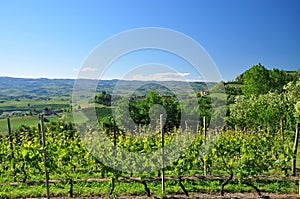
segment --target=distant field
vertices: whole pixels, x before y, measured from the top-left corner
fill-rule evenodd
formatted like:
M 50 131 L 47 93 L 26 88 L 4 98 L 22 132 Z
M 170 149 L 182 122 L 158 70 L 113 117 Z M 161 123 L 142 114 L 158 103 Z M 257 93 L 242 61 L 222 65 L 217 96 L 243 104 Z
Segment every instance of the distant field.
M 46 107 L 53 110 L 62 108 L 66 108 L 69 107 L 69 103 L 68 100 L 64 99 L 55 99 L 47 100 L 27 99 L 22 99 L 20 100 L 14 100 L 0 101 L 0 111 L 4 111 L 2 112 L 9 111 L 25 111 L 42 110 L 46 108 Z
M 40 121 L 38 117 L 39 116 L 24 116 L 22 117 L 14 117 L 10 118 L 12 131 L 13 130 L 16 129 L 22 125 L 29 126 L 37 126 L 37 125 Z M 72 113 L 64 113 L 58 116 L 54 115 L 44 117 L 46 118 L 50 121 L 57 121 L 58 119 L 63 117 L 66 121 L 71 122 L 73 122 L 73 118 Z M 0 134 L 4 134 L 8 132 L 7 121 L 7 119 L 0 119 Z
M 18 106 L 28 106 L 28 103 L 31 106 L 39 105 L 44 104 L 44 105 L 57 104 L 68 104 L 68 101 L 66 99 L 62 98 L 53 98 L 49 100 L 34 99 L 30 99 L 12 100 L 8 100 L 0 102 L 0 106 L 9 106 L 13 105 Z
M 21 126 L 21 125 L 32 126 L 37 125 L 39 121 L 38 117 L 36 116 L 26 116 L 22 117 L 14 117 L 10 119 L 11 121 L 11 125 L 12 129 L 15 129 Z M 7 119 L 0 119 L 0 133 L 6 133 L 8 132 Z

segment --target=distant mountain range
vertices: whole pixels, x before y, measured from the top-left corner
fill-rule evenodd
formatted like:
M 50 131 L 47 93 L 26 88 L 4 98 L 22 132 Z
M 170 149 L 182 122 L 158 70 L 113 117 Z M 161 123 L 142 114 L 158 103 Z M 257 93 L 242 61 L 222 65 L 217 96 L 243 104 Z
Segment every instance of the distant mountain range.
M 71 97 L 72 95 L 75 79 L 56 79 L 40 78 L 36 79 L 30 78 L 20 78 L 4 77 L 0 77 L 0 99 L 5 100 L 5 99 L 20 98 L 42 98 L 54 96 L 59 97 Z M 151 81 L 146 81 L 144 82 L 140 81 L 118 80 L 101 80 L 96 82 L 97 86 L 97 91 L 100 92 L 104 91 L 111 94 L 116 85 L 121 85 L 121 93 L 126 94 L 133 89 L 138 88 L 136 94 L 143 95 L 147 91 L 146 86 L 151 87 L 151 89 L 162 89 L 162 87 L 166 87 L 163 89 L 172 88 L 176 88 L 179 93 L 181 89 L 183 91 L 187 88 L 186 82 L 172 81 L 161 82 Z M 195 92 L 206 90 L 216 84 L 212 82 L 189 82 L 189 85 L 193 88 Z M 87 81 L 98 81 L 96 80 L 84 80 Z
M 53 96 L 53 95 L 60 96 L 69 96 L 72 91 L 73 86 L 74 84 L 74 80 L 70 79 L 54 79 L 40 78 L 38 79 L 22 78 L 0 77 L 0 96 L 1 98 L 6 97 L 19 97 L 30 98 L 40 96 L 48 96 L 46 95 Z

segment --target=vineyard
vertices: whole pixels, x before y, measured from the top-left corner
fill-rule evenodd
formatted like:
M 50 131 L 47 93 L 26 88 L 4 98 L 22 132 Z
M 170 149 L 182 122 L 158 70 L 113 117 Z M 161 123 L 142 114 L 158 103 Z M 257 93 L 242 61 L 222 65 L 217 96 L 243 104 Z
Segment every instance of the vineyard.
M 9 136 L 1 136 L 1 155 L 1 198 L 8 198 L 22 197 L 27 196 L 41 197 L 46 196 L 45 176 L 49 176 L 49 196 L 89 196 L 93 195 L 104 196 L 133 195 L 162 196 L 174 193 L 181 193 L 187 196 L 192 192 L 215 193 L 223 195 L 227 192 L 234 192 L 255 191 L 259 197 L 264 192 L 289 193 L 296 193 L 298 189 L 298 179 L 293 177 L 286 177 L 295 174 L 291 167 L 294 154 L 293 148 L 295 132 L 291 132 L 283 138 L 280 131 L 255 131 L 223 130 L 216 144 L 207 155 L 201 156 L 201 146 L 205 141 L 203 129 L 199 129 L 191 145 L 176 161 L 164 168 L 166 184 L 165 193 L 161 193 L 160 177 L 162 170 L 145 172 L 141 174 L 129 172 L 122 172 L 106 166 L 99 161 L 89 152 L 72 124 L 61 121 L 57 123 L 53 122 L 45 126 L 45 147 L 43 147 L 43 121 L 36 127 L 22 127 L 15 131 Z M 120 130 L 111 131 L 106 129 L 105 134 L 116 146 L 130 151 L 139 153 L 156 150 L 162 146 L 160 132 L 149 138 L 132 137 L 125 134 Z M 165 146 L 170 142 L 177 132 L 173 131 L 165 132 Z M 34 187 L 35 191 L 26 196 L 27 187 Z M 182 131 L 187 134 L 191 133 L 188 128 Z M 214 131 L 207 130 L 207 137 Z M 24 190 L 21 193 L 15 190 Z M 128 165 L 134 163 L 129 161 Z

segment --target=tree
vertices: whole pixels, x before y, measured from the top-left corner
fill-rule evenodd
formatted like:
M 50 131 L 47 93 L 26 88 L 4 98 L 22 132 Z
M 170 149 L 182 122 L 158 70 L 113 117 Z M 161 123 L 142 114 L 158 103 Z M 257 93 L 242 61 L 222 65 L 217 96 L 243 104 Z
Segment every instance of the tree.
M 296 121 L 300 121 L 300 94 L 299 96 L 300 90 L 300 79 L 297 81 L 290 82 L 285 86 L 284 86 L 286 102 L 287 110 L 287 124 L 288 124 L 290 128 L 294 128 L 295 124 Z
M 174 127 L 174 126 L 178 127 L 181 114 L 180 110 L 180 106 L 174 95 L 166 96 L 162 96 L 155 90 L 151 90 L 146 96 L 145 98 L 134 98 L 128 102 L 129 101 L 125 99 L 119 101 L 115 112 L 118 118 L 117 120 L 122 122 L 123 126 L 136 126 L 133 124 L 150 125 L 156 125 L 151 122 L 157 122 L 150 119 L 159 119 L 159 114 L 166 114 L 166 123 L 165 128 L 169 129 Z M 131 117 L 133 123 L 129 121 Z
M 253 66 L 243 74 L 243 81 L 244 85 L 242 89 L 244 94 L 248 97 L 250 97 L 250 95 L 254 95 L 265 94 L 270 90 L 271 86 L 269 71 L 263 66 L 259 63 L 260 64 L 256 65 Z
M 293 81 L 284 86 L 282 93 L 274 92 L 270 92 L 266 94 L 252 95 L 248 98 L 244 96 L 237 96 L 235 99 L 235 103 L 230 106 L 230 115 L 227 119 L 227 123 L 232 127 L 236 125 L 241 128 L 254 129 L 261 128 L 263 129 L 276 130 L 280 128 L 280 120 L 284 120 L 285 125 L 285 129 L 294 129 L 296 122 L 300 121 L 300 79 L 297 81 Z
M 282 99 L 282 95 L 277 93 L 270 93 L 256 96 L 253 95 L 248 98 L 241 96 L 236 97 L 235 105 L 234 103 L 230 109 L 230 116 L 227 120 L 231 126 L 236 125 L 241 128 L 254 129 L 267 129 L 275 131 L 275 130 L 279 129 L 280 124 L 280 120 L 282 118 L 286 111 L 285 103 Z
M 276 68 L 273 69 L 269 71 L 269 75 L 271 80 L 270 84 L 272 92 L 273 91 L 278 91 L 276 92 L 281 93 L 283 90 L 284 85 L 287 83 L 287 74 L 282 70 L 280 70 Z
M 111 106 L 111 104 L 112 96 L 103 91 L 103 92 L 96 95 L 94 101 L 95 103 L 102 104 L 107 106 Z

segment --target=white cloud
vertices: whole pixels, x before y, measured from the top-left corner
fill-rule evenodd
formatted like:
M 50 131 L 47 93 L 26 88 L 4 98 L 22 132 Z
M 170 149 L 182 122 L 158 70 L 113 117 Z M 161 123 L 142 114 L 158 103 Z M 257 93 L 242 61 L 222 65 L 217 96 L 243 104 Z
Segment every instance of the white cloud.
M 189 76 L 191 74 L 189 73 L 177 73 L 180 75 L 184 77 L 185 76 Z
M 81 71 L 84 72 L 94 72 L 98 70 L 97 68 L 89 67 L 85 67 L 81 68 Z
M 186 77 L 190 76 L 190 73 L 186 73 L 170 72 L 163 72 L 165 73 L 147 74 L 134 74 L 128 75 L 120 79 L 129 80 L 133 80 L 150 81 L 188 81 L 190 80 Z

